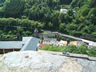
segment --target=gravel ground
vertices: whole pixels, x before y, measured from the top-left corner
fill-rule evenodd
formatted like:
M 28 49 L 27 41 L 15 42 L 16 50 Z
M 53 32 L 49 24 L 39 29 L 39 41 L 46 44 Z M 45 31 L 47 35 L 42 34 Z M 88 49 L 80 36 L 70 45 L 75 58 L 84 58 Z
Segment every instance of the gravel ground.
M 96 61 L 90 61 L 85 59 L 73 58 L 68 57 L 64 56 L 60 56 L 60 53 L 54 53 L 42 51 L 40 52 L 31 51 L 28 51 L 24 52 L 14 52 L 6 54 L 2 57 L 1 55 L 0 58 L 1 56 L 0 61 L 0 72 L 96 72 Z

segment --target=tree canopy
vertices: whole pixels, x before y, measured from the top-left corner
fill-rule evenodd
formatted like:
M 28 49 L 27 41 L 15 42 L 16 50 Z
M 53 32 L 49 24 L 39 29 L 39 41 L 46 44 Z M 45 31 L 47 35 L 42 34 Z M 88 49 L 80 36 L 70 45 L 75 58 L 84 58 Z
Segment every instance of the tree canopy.
M 12 28 L 6 28 L 10 25 L 13 26 L 18 25 L 18 28 L 22 34 L 23 35 L 28 35 L 32 34 L 31 29 L 22 29 L 22 26 L 27 27 L 32 27 L 36 28 L 36 27 L 44 29 L 58 31 L 67 34 L 74 35 L 79 37 L 83 36 L 87 37 L 87 39 L 90 39 L 94 40 L 96 39 L 89 38 L 86 36 L 89 35 L 96 35 L 96 0 L 0 0 L 0 26 L 2 26 L 4 27 L 0 27 L 0 33 L 4 35 L 7 35 L 8 32 L 8 35 L 12 35 L 14 36 L 16 32 L 16 30 L 11 27 Z M 65 9 L 69 12 L 65 13 L 60 12 L 60 9 Z M 31 24 L 32 26 L 29 25 Z M 20 29 L 21 27 L 21 31 Z M 33 23 L 34 22 L 36 23 Z

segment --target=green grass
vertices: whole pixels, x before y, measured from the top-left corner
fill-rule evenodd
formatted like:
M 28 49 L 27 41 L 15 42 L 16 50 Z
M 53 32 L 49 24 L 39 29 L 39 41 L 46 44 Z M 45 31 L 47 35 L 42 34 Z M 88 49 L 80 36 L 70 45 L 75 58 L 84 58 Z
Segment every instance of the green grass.
M 44 47 L 40 50 L 46 50 L 50 51 L 63 52 L 64 51 L 72 53 L 81 54 L 87 54 L 85 55 L 96 57 L 96 47 L 94 47 L 90 49 L 88 49 L 88 47 L 83 45 L 79 46 L 70 45 L 68 46 L 62 46 L 58 47 L 56 46 L 48 45 Z

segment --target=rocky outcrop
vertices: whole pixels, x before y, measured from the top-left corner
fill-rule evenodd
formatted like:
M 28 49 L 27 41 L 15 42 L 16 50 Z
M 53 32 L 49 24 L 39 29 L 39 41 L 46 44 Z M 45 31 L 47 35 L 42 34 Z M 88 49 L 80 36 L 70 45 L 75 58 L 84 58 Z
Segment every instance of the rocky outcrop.
M 0 72 L 96 72 L 95 69 L 96 71 L 96 61 L 90 61 L 86 59 L 78 58 L 67 57 L 60 54 L 60 53 L 40 51 L 39 52 L 31 51 L 24 51 L 22 52 L 14 52 L 3 55 L 4 56 L 0 58 L 1 59 L 0 62 Z

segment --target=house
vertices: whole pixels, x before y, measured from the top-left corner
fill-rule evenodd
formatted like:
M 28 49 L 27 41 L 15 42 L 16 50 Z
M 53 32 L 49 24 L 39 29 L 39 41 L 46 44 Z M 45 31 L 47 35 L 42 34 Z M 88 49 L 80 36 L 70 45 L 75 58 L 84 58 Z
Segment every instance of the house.
M 67 41 L 60 40 L 62 41 L 58 41 L 58 45 L 61 46 L 65 45 L 66 47 L 67 45 Z
M 22 41 L 0 41 L 0 51 L 1 55 L 3 53 L 14 51 L 19 51 L 22 47 Z
M 43 44 L 47 44 L 56 45 L 57 43 L 57 39 L 53 38 L 44 38 L 43 43 Z
M 86 44 L 82 41 L 72 41 L 68 44 L 70 45 L 74 45 L 78 46 Z
M 66 9 L 60 9 L 61 14 L 62 13 L 66 13 L 64 14 L 68 13 L 68 10 Z
M 39 39 L 34 37 L 24 37 L 23 36 L 22 41 L 0 41 L 0 53 L 2 53 L 0 54 L 9 52 L 14 51 L 21 51 L 32 50 L 36 51 L 39 43 Z
M 96 42 L 91 42 L 88 44 L 88 48 L 96 47 Z

